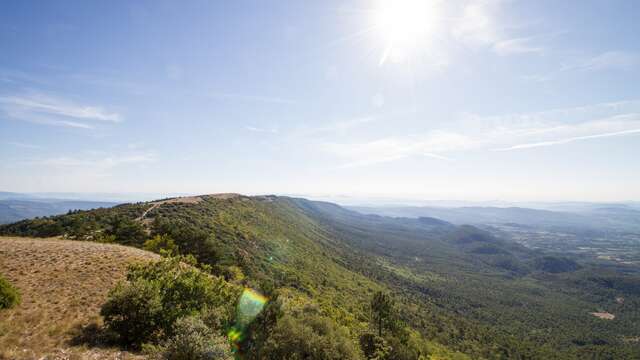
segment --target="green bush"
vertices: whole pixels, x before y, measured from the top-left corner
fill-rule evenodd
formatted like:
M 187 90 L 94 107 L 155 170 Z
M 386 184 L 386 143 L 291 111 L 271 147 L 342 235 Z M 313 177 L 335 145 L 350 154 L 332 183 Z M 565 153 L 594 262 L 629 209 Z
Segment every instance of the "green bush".
M 361 349 L 366 359 L 371 360 L 382 360 L 387 358 L 391 350 L 384 338 L 378 336 L 377 334 L 366 333 L 361 336 L 359 341 Z
M 20 303 L 20 296 L 18 290 L 5 279 L 0 275 L 0 309 L 6 309 L 11 308 L 16 305 Z
M 139 279 L 128 284 L 120 283 L 110 293 L 107 302 L 102 306 L 101 313 L 108 329 L 118 334 L 123 344 L 137 347 L 144 343 L 154 341 L 159 335 L 160 326 L 162 319 L 163 306 L 158 286 L 150 281 Z
M 152 238 L 146 241 L 143 245 L 143 249 L 149 251 L 161 254 L 167 254 L 169 255 L 178 253 L 178 247 L 170 236 L 166 235 L 157 235 Z
M 359 359 L 359 355 L 350 339 L 349 333 L 343 328 L 339 327 L 328 318 L 317 315 L 305 314 L 300 318 L 296 318 L 290 315 L 285 315 L 280 319 L 267 340 L 262 350 L 259 358 L 270 359 L 297 359 L 320 360 Z
M 213 330 L 206 325 L 200 318 L 191 316 L 178 319 L 174 325 L 174 335 L 166 341 L 162 358 L 170 360 L 196 360 L 231 359 L 228 342 L 222 337 L 216 335 Z
M 168 257 L 154 263 L 131 266 L 127 275 L 127 282 L 119 284 L 110 293 L 106 302 L 102 307 L 101 312 L 107 328 L 118 334 L 123 344 L 137 348 L 147 342 L 157 343 L 175 334 L 174 324 L 182 317 L 206 315 L 207 318 L 214 318 L 211 313 L 214 308 L 217 313 L 217 327 L 221 327 L 226 319 L 239 294 L 240 290 L 226 283 L 223 279 L 214 277 L 195 268 L 193 259 L 186 257 Z
M 136 221 L 123 216 L 116 216 L 110 223 L 110 227 L 106 230 L 105 235 L 110 235 L 115 237 L 115 242 L 120 244 L 139 247 L 142 246 L 147 238 L 147 234 L 141 224 Z

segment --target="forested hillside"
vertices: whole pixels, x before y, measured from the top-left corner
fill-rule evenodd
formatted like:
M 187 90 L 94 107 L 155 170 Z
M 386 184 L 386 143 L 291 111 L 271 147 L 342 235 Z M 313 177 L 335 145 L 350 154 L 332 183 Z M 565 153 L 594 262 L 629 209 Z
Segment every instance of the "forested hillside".
M 0 234 L 42 237 L 59 236 L 79 240 L 118 243 L 152 250 L 191 255 L 210 272 L 233 284 L 262 293 L 268 298 L 264 313 L 250 326 L 250 333 L 238 343 L 237 352 L 248 358 L 282 358 L 285 353 L 305 352 L 311 340 L 317 346 L 340 349 L 353 358 L 416 359 L 430 356 L 436 358 L 504 358 L 539 359 L 632 358 L 640 356 L 637 339 L 640 334 L 640 279 L 637 268 L 609 268 L 556 254 L 534 251 L 471 226 L 458 226 L 431 218 L 393 218 L 355 213 L 334 204 L 285 197 L 224 194 L 168 199 L 154 202 L 120 205 L 113 208 L 71 212 L 65 215 L 27 220 L 0 227 Z M 612 321 L 595 316 L 591 313 L 614 314 Z

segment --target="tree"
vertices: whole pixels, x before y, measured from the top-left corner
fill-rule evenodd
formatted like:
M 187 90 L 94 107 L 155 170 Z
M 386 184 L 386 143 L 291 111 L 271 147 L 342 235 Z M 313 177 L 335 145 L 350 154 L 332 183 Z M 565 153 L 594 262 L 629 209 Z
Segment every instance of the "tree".
M 121 216 L 117 216 L 110 222 L 110 227 L 106 232 L 106 234 L 115 236 L 116 242 L 120 244 L 139 247 L 142 246 L 147 237 L 147 235 L 143 227 L 137 221 Z
M 371 304 L 372 316 L 373 322 L 377 325 L 378 329 L 378 336 L 381 337 L 383 336 L 383 329 L 390 327 L 392 321 L 393 309 L 393 301 L 389 295 L 380 291 L 379 291 L 374 294 Z

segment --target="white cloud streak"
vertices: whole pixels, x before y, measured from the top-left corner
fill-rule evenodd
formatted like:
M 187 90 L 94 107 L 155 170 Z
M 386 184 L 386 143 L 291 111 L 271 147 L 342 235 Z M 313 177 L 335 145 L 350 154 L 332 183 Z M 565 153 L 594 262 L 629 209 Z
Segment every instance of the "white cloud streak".
M 227 100 L 234 100 L 256 102 L 278 104 L 286 104 L 291 105 L 297 103 L 293 100 L 284 98 L 267 96 L 255 95 L 250 95 L 234 93 L 210 93 L 207 95 L 211 98 Z
M 93 120 L 115 122 L 119 122 L 122 120 L 119 114 L 106 111 L 100 107 L 79 105 L 59 99 L 40 95 L 33 95 L 31 96 L 10 96 L 0 97 L 0 102 L 6 106 L 15 107 L 28 112 L 47 114 L 86 120 Z
M 630 71 L 640 67 L 640 53 L 628 51 L 608 51 L 594 55 L 582 55 L 580 58 L 571 60 L 557 70 L 546 74 L 539 74 L 529 75 L 522 77 L 526 80 L 537 82 L 549 81 L 565 73 L 572 73 L 581 72 L 586 73 L 602 71 Z
M 545 51 L 543 47 L 531 45 L 531 38 L 513 38 L 515 39 L 502 40 L 497 42 L 493 44 L 493 51 L 502 56 L 510 55 L 525 54 L 533 54 L 531 53 L 541 54 Z
M 90 129 L 94 127 L 90 122 L 104 122 L 117 123 L 122 121 L 121 115 L 113 112 L 106 111 L 102 107 L 94 106 L 79 105 L 69 101 L 40 94 L 0 96 L 0 110 L 7 118 L 40 124 L 75 128 Z
M 577 64 L 571 65 L 563 69 L 565 71 L 573 70 L 580 71 L 595 71 L 612 69 L 623 70 L 630 70 L 640 65 L 640 54 L 634 52 L 624 51 L 608 51 L 580 61 Z
M 5 142 L 6 144 L 21 148 L 28 149 L 34 149 L 32 150 L 42 149 L 42 146 L 37 145 L 33 144 L 17 142 Z
M 134 165 L 152 163 L 156 161 L 156 157 L 153 153 L 147 152 L 142 153 L 114 154 L 108 154 L 79 157 L 67 156 L 61 156 L 35 160 L 28 162 L 32 165 L 47 167 L 52 169 L 65 170 L 80 170 L 90 172 L 88 173 L 103 172 L 118 167 L 128 165 Z
M 252 132 L 263 133 L 277 134 L 278 132 L 278 130 L 274 128 L 262 128 L 248 125 L 244 127 L 244 129 Z
M 462 15 L 452 17 L 451 32 L 453 39 L 465 45 L 477 47 L 487 47 L 498 55 L 503 56 L 527 54 L 542 54 L 545 50 L 543 46 L 533 44 L 534 37 L 515 37 L 509 33 L 508 28 L 502 15 L 501 5 L 505 1 L 495 0 L 472 0 L 464 2 L 462 7 L 456 10 Z
M 389 136 L 369 141 L 347 143 L 325 142 L 319 146 L 325 152 L 343 160 L 342 168 L 347 168 L 385 163 L 413 157 L 428 157 L 443 160 L 451 160 L 448 154 L 483 150 L 506 151 L 567 144 L 580 141 L 636 134 L 640 134 L 640 101 L 634 100 L 531 113 L 484 117 L 476 115 L 467 115 L 452 129 L 433 130 L 421 135 Z
M 493 149 L 495 151 L 505 151 L 549 146 L 565 144 L 577 141 L 609 137 L 627 135 L 631 134 L 640 133 L 640 128 L 636 129 L 631 129 L 622 131 L 612 132 L 581 136 L 574 137 L 563 139 L 548 141 L 533 143 L 520 144 L 505 148 L 501 148 Z

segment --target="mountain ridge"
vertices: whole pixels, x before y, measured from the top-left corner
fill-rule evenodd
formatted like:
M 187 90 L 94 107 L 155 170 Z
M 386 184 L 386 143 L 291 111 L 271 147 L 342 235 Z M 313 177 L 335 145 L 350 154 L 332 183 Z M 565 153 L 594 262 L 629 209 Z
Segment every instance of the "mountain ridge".
M 579 268 L 566 265 L 560 273 L 544 272 L 544 266 L 535 267 L 536 259 L 547 255 L 498 238 L 472 226 L 461 227 L 435 219 L 397 218 L 361 214 L 332 203 L 269 195 L 255 196 L 210 194 L 187 198 L 173 198 L 152 202 L 119 205 L 112 208 L 83 211 L 0 226 L 0 234 L 39 236 L 63 236 L 85 240 L 101 241 L 106 238 L 140 248 L 149 235 L 164 234 L 174 239 L 180 251 L 195 255 L 198 260 L 212 265 L 217 273 L 227 276 L 239 269 L 246 285 L 268 293 L 273 289 L 289 289 L 298 301 L 315 301 L 324 314 L 356 336 L 367 330 L 368 315 L 367 304 L 374 291 L 383 290 L 393 293 L 400 305 L 399 315 L 404 323 L 430 341 L 473 356 L 495 358 L 502 352 L 513 354 L 532 354 L 533 358 L 552 358 L 555 353 L 570 359 L 595 351 L 632 351 L 620 339 L 638 333 L 637 313 L 606 302 L 622 292 L 632 302 L 635 278 L 608 274 L 589 264 Z M 595 345 L 588 340 L 590 332 L 603 324 L 595 322 L 590 313 L 602 308 L 616 314 L 616 325 L 606 332 L 595 336 L 607 345 Z M 544 329 L 552 322 L 557 329 L 543 335 L 530 335 L 531 328 Z M 622 284 L 611 289 L 602 280 Z M 145 221 L 136 221 L 146 212 Z M 574 340 L 588 345 L 576 346 Z

